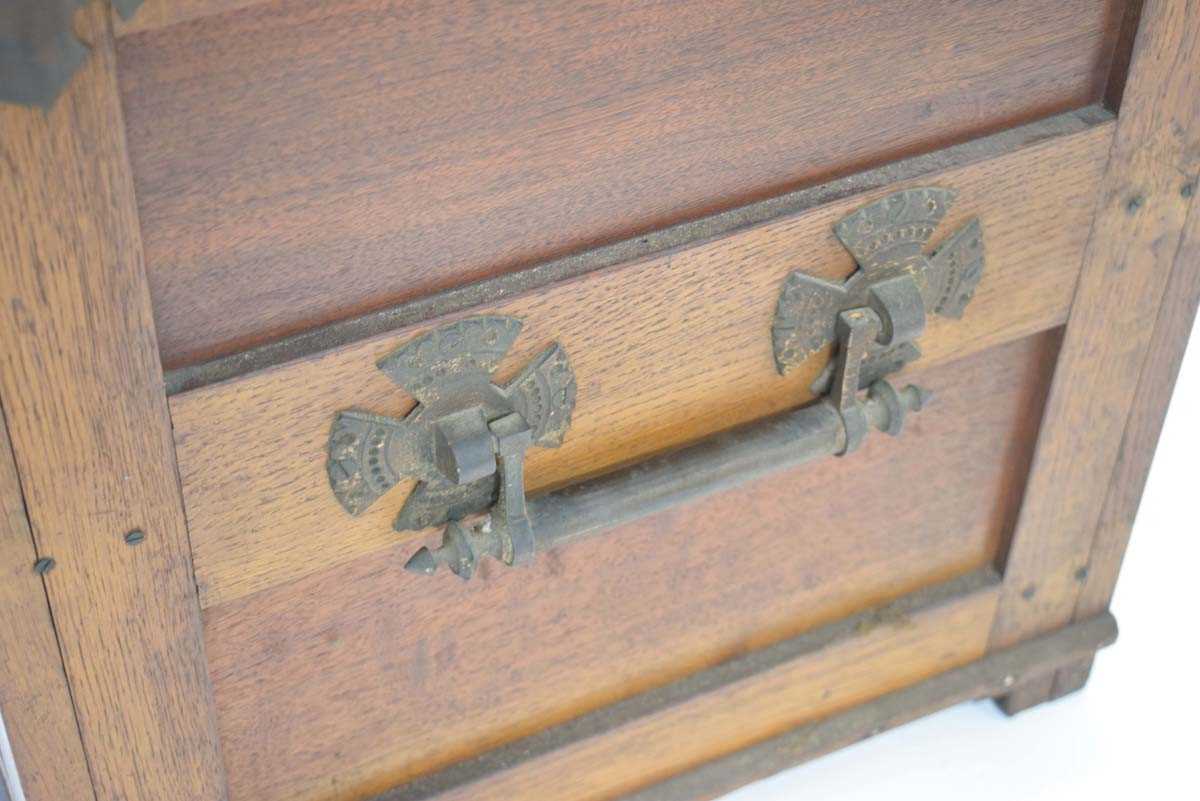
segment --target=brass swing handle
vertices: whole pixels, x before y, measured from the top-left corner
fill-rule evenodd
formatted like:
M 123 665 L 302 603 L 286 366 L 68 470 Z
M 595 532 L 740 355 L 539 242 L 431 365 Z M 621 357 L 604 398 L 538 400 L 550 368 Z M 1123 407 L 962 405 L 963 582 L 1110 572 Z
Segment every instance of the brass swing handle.
M 557 447 L 568 428 L 575 400 L 575 379 L 565 352 L 557 343 L 544 350 L 511 384 L 493 385 L 490 374 L 520 332 L 520 321 L 506 317 L 469 318 L 430 331 L 382 360 L 377 366 L 421 403 L 403 420 L 349 410 L 338 415 L 330 434 L 328 469 L 334 493 L 349 513 L 358 515 L 405 476 L 420 480 L 395 521 L 396 530 L 415 530 L 446 524 L 442 542 L 436 549 L 420 548 L 405 566 L 415 573 L 432 574 L 443 564 L 464 579 L 472 577 L 483 555 L 511 565 L 527 564 L 539 552 L 804 462 L 857 449 L 873 428 L 898 436 L 907 412 L 921 410 L 929 394 L 912 386 L 897 391 L 884 377 L 921 355 L 913 342 L 924 332 L 927 311 L 959 318 L 983 274 L 982 230 L 977 219 L 966 223 L 928 256 L 922 250 L 954 197 L 948 189 L 922 188 L 894 193 L 849 215 L 833 228 L 860 268 L 840 285 L 795 272 L 786 278 L 771 333 L 776 364 L 782 374 L 831 344 L 836 349 L 833 361 L 812 387 L 821 398 L 807 406 L 727 431 L 612 473 L 527 499 L 524 492 L 523 459 L 528 446 Z M 482 522 L 466 523 L 470 515 L 488 510 Z
M 711 436 L 698 442 L 596 478 L 530 498 L 525 505 L 526 517 L 516 522 L 499 507 L 484 523 L 471 525 L 456 520 L 449 523 L 438 548 L 420 548 L 405 565 L 409 571 L 431 575 L 443 564 L 462 579 L 470 579 L 484 555 L 511 564 L 530 561 L 535 554 L 750 481 L 761 476 L 844 451 L 848 442 L 842 416 L 832 403 L 825 400 Z M 926 392 L 913 386 L 897 391 L 885 380 L 878 380 L 859 404 L 863 421 L 870 427 L 898 435 L 906 412 L 919 410 L 929 400 Z

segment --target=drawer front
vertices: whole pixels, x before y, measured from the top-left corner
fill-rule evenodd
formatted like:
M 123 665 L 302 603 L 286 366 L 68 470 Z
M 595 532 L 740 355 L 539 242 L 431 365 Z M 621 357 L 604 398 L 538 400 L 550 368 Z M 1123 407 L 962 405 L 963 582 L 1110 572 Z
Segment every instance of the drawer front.
M 885 603 L 991 566 L 1002 558 L 1023 487 L 1113 125 L 1106 115 L 1088 109 L 787 198 L 774 218 L 747 226 L 697 228 L 718 233 L 463 311 L 520 318 L 522 331 L 496 375 L 507 380 L 553 341 L 567 349 L 578 386 L 573 420 L 561 447 L 530 450 L 526 485 L 531 493 L 562 486 L 813 399 L 809 386 L 830 358 L 826 348 L 781 377 L 774 362 L 770 326 L 784 278 L 794 269 L 837 282 L 856 269 L 832 227 L 853 210 L 907 186 L 942 186 L 958 193 L 934 241 L 976 216 L 984 228 L 987 267 L 962 320 L 934 317 L 919 342 L 924 356 L 904 371 L 937 397 L 896 440 L 877 435 L 855 454 L 789 470 L 544 553 L 527 569 L 484 560 L 469 584 L 445 572 L 428 578 L 404 571 L 405 562 L 434 531 L 398 534 L 390 526 L 412 484 L 395 487 L 363 514 L 352 518 L 337 502 L 325 471 L 327 439 L 336 413 L 351 408 L 402 417 L 414 402 L 375 367 L 378 359 L 458 315 L 442 317 L 175 394 L 170 401 L 222 741 L 233 798 L 357 799 L 441 771 L 513 742 Z M 800 667 L 787 699 L 767 700 L 772 671 L 743 692 L 765 712 L 729 731 L 705 728 L 649 760 L 663 776 L 882 692 L 978 658 L 986 646 L 993 591 L 984 590 L 892 627 L 877 651 L 831 651 Z M 606 770 L 605 741 L 567 749 L 502 779 L 458 791 L 462 797 L 538 797 L 538 771 L 568 770 L 581 780 L 552 797 L 600 800 L 646 781 L 648 766 Z M 729 715 L 725 691 L 672 714 Z M 676 721 L 639 717 L 629 742 Z M 854 663 L 875 665 L 860 685 Z
M 1167 0 L 812 0 L 601 0 L 157 0 L 111 3 L 17 2 L 19 86 L 0 75 L 0 97 L 45 108 L 0 107 L 0 220 L 0 310 L 0 467 L 8 574 L 0 615 L 43 659 L 0 645 L 0 711 L 31 801 L 80 796 L 153 801 L 673 801 L 710 796 L 961 700 L 992 697 L 1014 712 L 1082 687 L 1095 652 L 1116 637 L 1107 605 L 1200 286 L 1195 265 L 1200 8 Z
M 1100 100 L 1125 3 L 1118 0 L 1008 0 L 906 0 L 810 1 L 710 0 L 589 3 L 414 0 L 285 0 L 128 35 L 118 45 L 130 152 L 161 347 L 167 367 L 176 367 L 385 306 L 847 174 Z M 185 16 L 250 4 L 228 0 L 164 3 Z
M 834 223 L 861 205 L 907 184 L 949 186 L 959 193 L 939 231 L 949 232 L 976 215 L 986 230 L 987 270 L 962 321 L 933 316 L 921 343 L 923 367 L 941 364 L 1060 325 L 1065 320 L 1112 128 L 1106 121 L 1074 130 L 1074 116 L 1068 132 L 964 165 L 827 203 L 755 227 L 470 309 L 471 314 L 507 314 L 523 320 L 522 333 L 497 373 L 507 380 L 551 342 L 560 341 L 569 355 L 578 383 L 574 419 L 561 448 L 530 450 L 527 479 L 530 491 L 557 486 L 810 400 L 809 384 L 829 359 L 822 352 L 781 378 L 772 356 L 771 323 L 782 282 L 795 268 L 835 281 L 854 270 L 853 260 L 831 232 Z M 409 483 L 359 517 L 348 517 L 330 492 L 323 467 L 330 422 L 338 411 L 353 407 L 401 417 L 413 404 L 375 365 L 377 360 L 442 321 L 435 321 L 171 397 L 171 407 L 202 605 L 225 602 L 392 545 L 391 524 Z
M 849 457 L 794 469 L 538 556 L 531 567 L 513 569 L 487 559 L 468 583 L 448 573 L 425 578 L 403 570 L 420 538 L 403 539 L 380 524 L 390 546 L 206 610 L 205 632 L 226 762 L 235 799 L 360 798 L 501 744 L 847 615 L 993 563 L 1012 524 L 1057 348 L 1057 333 L 1051 330 L 913 375 L 937 395 L 937 403 L 913 418 L 902 438 L 875 437 Z M 921 654 L 897 655 L 890 640 L 867 671 L 849 658 L 827 677 L 804 684 L 788 702 L 763 700 L 770 714 L 738 716 L 737 735 L 720 726 L 647 760 L 667 773 L 910 680 L 966 662 L 982 653 L 987 629 L 982 598 L 969 606 L 971 626 L 957 629 L 922 623 L 915 647 Z M 597 764 L 582 784 L 556 788 L 550 798 L 606 799 L 622 781 L 645 780 L 633 764 L 618 772 Z M 522 784 L 520 793 L 498 797 L 541 798 L 535 787 Z M 858 675 L 862 685 L 843 684 Z

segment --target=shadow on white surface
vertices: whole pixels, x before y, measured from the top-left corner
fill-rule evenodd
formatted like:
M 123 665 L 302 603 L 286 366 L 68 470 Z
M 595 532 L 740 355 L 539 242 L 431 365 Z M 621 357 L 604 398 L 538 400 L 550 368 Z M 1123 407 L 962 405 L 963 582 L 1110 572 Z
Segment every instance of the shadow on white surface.
M 1117 643 L 1099 654 L 1089 682 L 1082 692 L 1007 719 L 989 700 L 955 707 L 729 794 L 720 801 L 782 801 L 802 798 L 840 801 L 920 799 L 924 801 L 1061 801 L 1065 799 L 1200 799 L 1195 728 L 1199 717 L 1196 613 L 1200 596 L 1200 437 L 1200 336 L 1193 332 L 1142 502 L 1112 608 L 1122 631 Z

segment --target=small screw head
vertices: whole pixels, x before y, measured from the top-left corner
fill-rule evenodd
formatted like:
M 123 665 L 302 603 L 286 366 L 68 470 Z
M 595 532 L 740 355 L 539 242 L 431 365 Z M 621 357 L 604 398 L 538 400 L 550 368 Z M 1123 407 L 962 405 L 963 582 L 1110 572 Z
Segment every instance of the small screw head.
M 1125 206 L 1127 213 L 1132 214 L 1136 213 L 1144 204 L 1145 200 L 1141 195 L 1134 195 L 1127 200 L 1126 207 Z
M 1181 196 L 1186 199 L 1190 198 L 1194 195 L 1196 186 L 1196 181 L 1191 181 L 1184 184 L 1181 188 Z
M 43 557 L 36 561 L 33 567 L 34 571 L 39 575 L 44 575 L 50 571 L 55 567 L 56 563 L 54 559 L 49 557 Z
M 145 533 L 140 529 L 133 529 L 124 536 L 124 541 L 130 545 L 135 545 L 141 543 L 145 538 Z

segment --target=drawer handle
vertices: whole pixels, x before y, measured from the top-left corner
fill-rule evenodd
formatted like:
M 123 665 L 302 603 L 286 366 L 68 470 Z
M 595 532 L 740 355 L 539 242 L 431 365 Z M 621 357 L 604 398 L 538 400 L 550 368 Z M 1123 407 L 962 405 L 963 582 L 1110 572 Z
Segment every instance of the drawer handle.
M 378 362 L 378 368 L 419 402 L 403 420 L 356 410 L 340 411 L 333 424 L 328 443 L 327 473 L 335 496 L 347 512 L 358 516 L 405 477 L 418 480 L 393 524 L 396 531 L 418 530 L 451 522 L 490 507 L 502 547 L 500 553 L 507 564 L 522 564 L 533 557 L 533 537 L 526 509 L 524 489 L 524 454 L 529 446 L 558 447 L 569 425 L 575 402 L 575 378 L 565 351 L 556 342 L 544 350 L 512 381 L 503 387 L 492 383 L 492 371 L 509 350 L 521 330 L 521 322 L 513 317 L 491 316 L 464 319 L 438 328 L 413 340 Z
M 827 395 L 842 417 L 846 430 L 845 454 L 858 448 L 869 429 L 856 393 L 921 356 L 914 342 L 924 332 L 927 308 L 942 316 L 960 319 L 981 278 L 984 260 L 982 227 L 977 217 L 964 224 L 929 256 L 922 251 L 954 199 L 954 191 L 934 186 L 899 191 L 854 212 L 833 226 L 837 237 L 851 254 L 860 268 L 839 285 L 796 271 L 789 274 L 779 297 L 772 329 L 772 341 L 777 370 L 783 375 L 827 346 L 837 344 L 837 356 L 812 385 L 813 394 Z
M 776 366 L 782 375 L 829 345 L 837 348 L 833 360 L 812 385 L 820 399 L 806 406 L 709 436 L 696 443 L 586 481 L 525 499 L 523 459 L 529 445 L 557 447 L 569 426 L 576 386 L 565 351 L 557 344 L 550 346 L 511 383 L 503 387 L 491 383 L 491 372 L 519 334 L 520 322 L 510 317 L 471 318 L 443 326 L 414 340 L 379 362 L 378 367 L 421 402 L 403 421 L 353 410 L 338 414 L 330 434 L 328 472 L 336 496 L 350 514 L 359 514 L 403 477 L 419 479 L 395 522 L 398 531 L 447 524 L 439 547 L 419 549 L 405 565 L 412 573 L 433 574 L 441 564 L 468 580 L 486 555 L 510 565 L 527 564 L 536 553 L 792 466 L 857 449 L 872 428 L 898 436 L 907 412 L 921 410 L 930 394 L 914 385 L 897 390 L 884 378 L 921 355 L 913 341 L 925 330 L 927 309 L 945 317 L 960 318 L 982 275 L 984 252 L 980 221 L 969 220 L 929 256 L 922 251 L 955 196 L 949 189 L 919 188 L 894 193 L 851 214 L 834 227 L 860 268 L 840 285 L 793 271 L 784 282 L 771 332 Z M 492 506 L 490 513 L 479 523 L 465 519 Z

